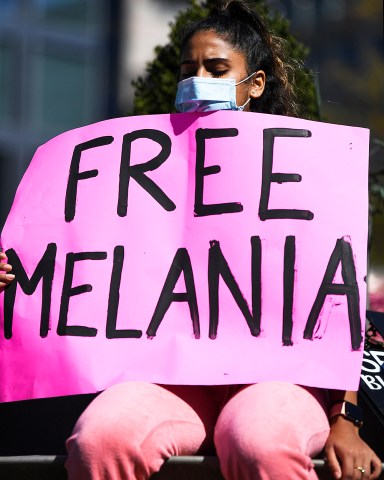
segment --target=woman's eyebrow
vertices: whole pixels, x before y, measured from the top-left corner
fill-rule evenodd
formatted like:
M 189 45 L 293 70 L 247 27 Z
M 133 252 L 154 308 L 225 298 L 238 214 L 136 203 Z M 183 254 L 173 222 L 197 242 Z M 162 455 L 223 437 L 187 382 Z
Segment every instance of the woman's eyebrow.
M 204 59 L 204 62 L 209 63 L 225 62 L 229 62 L 230 61 L 228 58 L 224 57 L 213 57 L 215 58 L 210 58 Z M 195 60 L 190 59 L 186 59 L 182 61 L 181 61 L 180 65 L 188 65 L 195 64 L 198 62 Z
M 205 59 L 205 62 L 211 63 L 222 62 L 229 62 L 229 59 L 225 57 L 214 57 L 216 58 L 211 58 Z

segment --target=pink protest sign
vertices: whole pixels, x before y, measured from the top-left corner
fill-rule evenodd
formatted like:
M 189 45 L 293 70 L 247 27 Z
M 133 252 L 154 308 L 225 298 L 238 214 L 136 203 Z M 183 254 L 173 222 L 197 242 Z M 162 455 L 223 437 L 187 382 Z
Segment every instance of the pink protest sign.
M 38 149 L 21 183 L 2 234 L 2 243 L 17 279 L 1 295 L 1 401 L 100 391 L 115 383 L 130 380 L 177 384 L 228 384 L 280 380 L 326 388 L 357 389 L 361 364 L 365 310 L 368 130 L 277 116 L 239 112 L 217 112 L 209 114 L 159 115 L 113 119 L 61 134 Z

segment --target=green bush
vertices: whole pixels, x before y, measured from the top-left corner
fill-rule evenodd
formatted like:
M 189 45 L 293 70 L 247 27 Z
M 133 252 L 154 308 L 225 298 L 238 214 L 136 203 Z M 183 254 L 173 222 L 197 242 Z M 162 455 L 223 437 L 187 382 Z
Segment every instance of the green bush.
M 190 5 L 186 10 L 179 12 L 174 21 L 170 26 L 169 43 L 155 48 L 155 59 L 147 64 L 145 75 L 132 83 L 135 89 L 133 110 L 132 114 L 138 115 L 175 112 L 174 101 L 177 87 L 179 67 L 181 32 L 188 23 L 198 20 L 206 16 L 210 8 L 215 4 L 217 0 L 207 0 L 201 5 L 195 0 L 191 0 Z M 276 12 L 272 14 L 269 9 L 265 0 L 249 0 L 250 4 L 255 6 L 265 19 L 272 30 L 279 36 L 287 40 L 290 56 L 297 65 L 295 69 L 293 80 L 300 107 L 300 117 L 319 120 L 319 112 L 315 88 L 312 76 L 308 69 L 300 68 L 308 54 L 308 49 L 295 39 L 289 31 L 289 24 L 288 20 Z

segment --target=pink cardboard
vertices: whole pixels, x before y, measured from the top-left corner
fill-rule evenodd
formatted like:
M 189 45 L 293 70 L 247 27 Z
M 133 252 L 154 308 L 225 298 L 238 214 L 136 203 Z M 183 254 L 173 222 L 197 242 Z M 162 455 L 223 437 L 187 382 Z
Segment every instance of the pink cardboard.
M 357 390 L 361 365 L 364 328 L 367 224 L 368 130 L 272 115 L 227 111 L 208 114 L 178 114 L 129 117 L 109 120 L 64 133 L 39 148 L 21 182 L 0 239 L 17 278 L 0 296 L 0 356 L 2 368 L 0 400 L 8 401 L 100 391 L 120 381 L 139 380 L 169 384 L 240 384 L 278 380 L 319 387 Z

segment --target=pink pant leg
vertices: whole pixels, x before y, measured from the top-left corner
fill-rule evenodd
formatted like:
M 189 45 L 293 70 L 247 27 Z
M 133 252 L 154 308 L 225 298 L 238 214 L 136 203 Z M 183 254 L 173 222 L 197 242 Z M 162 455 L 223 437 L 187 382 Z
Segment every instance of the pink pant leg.
M 283 382 L 266 382 L 246 387 L 238 392 L 226 405 L 219 416 L 215 430 L 215 443 L 223 474 L 226 480 L 275 480 L 315 479 L 317 476 L 312 466 L 311 457 L 321 451 L 329 434 L 329 423 L 324 409 L 317 399 L 304 388 Z M 322 391 L 317 390 L 321 397 Z
M 165 387 L 137 382 L 115 385 L 98 396 L 85 411 L 77 422 L 73 434 L 67 441 L 68 460 L 66 465 L 69 480 L 136 480 L 146 479 L 153 473 L 159 470 L 164 460 L 173 455 L 192 455 L 199 452 L 204 453 L 204 449 L 208 447 L 213 448 L 213 431 L 218 412 L 218 407 L 204 387 L 175 386 Z

